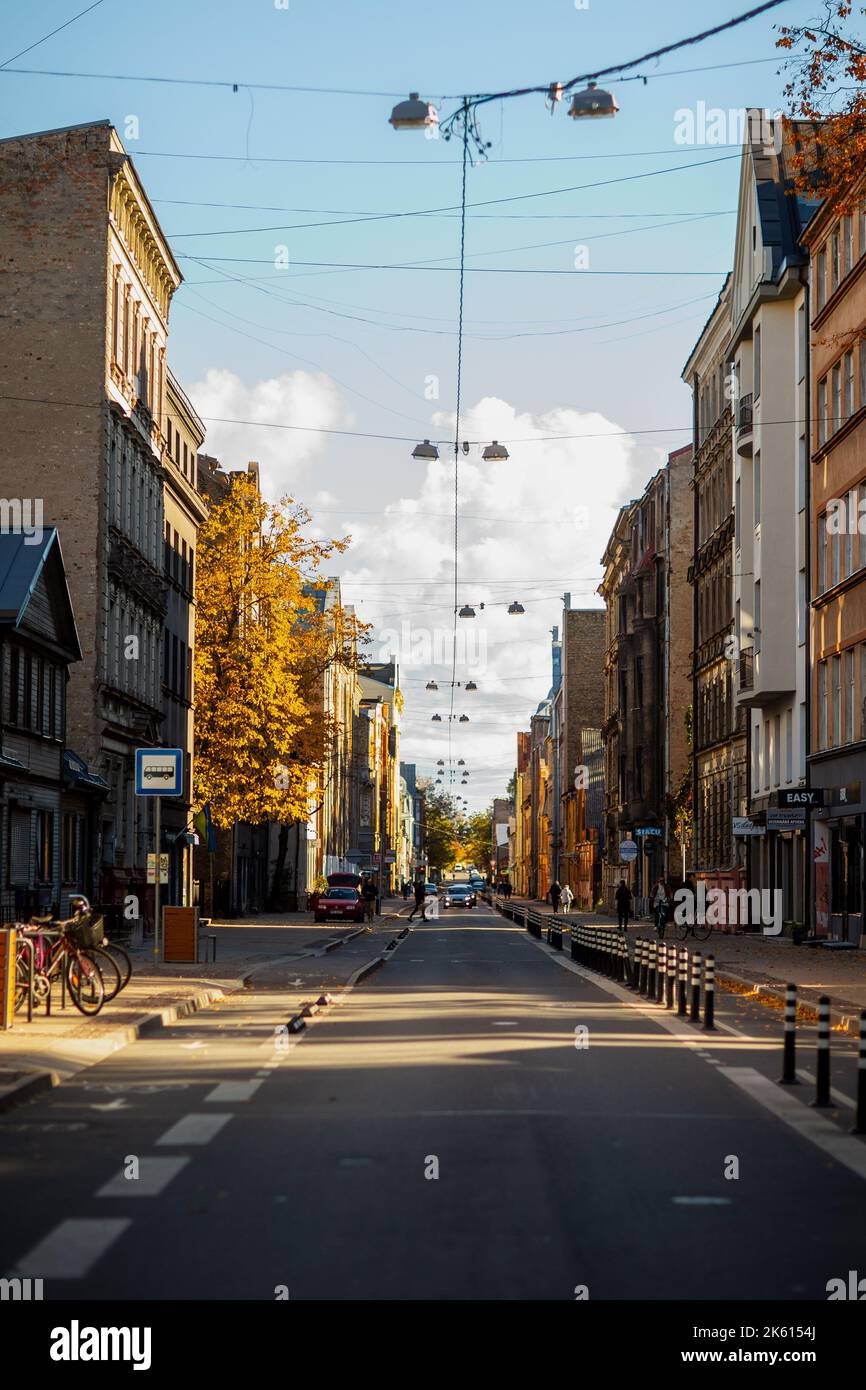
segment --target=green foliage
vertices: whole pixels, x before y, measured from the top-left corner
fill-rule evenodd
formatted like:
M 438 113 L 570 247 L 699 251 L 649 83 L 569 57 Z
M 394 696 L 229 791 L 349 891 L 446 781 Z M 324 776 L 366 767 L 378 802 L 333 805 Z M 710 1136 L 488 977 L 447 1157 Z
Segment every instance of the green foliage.
M 457 860 L 458 834 L 458 818 L 456 805 L 450 796 L 442 792 L 430 791 L 427 796 L 426 805 L 426 836 L 425 847 L 428 865 L 432 869 L 443 871 L 451 868 Z

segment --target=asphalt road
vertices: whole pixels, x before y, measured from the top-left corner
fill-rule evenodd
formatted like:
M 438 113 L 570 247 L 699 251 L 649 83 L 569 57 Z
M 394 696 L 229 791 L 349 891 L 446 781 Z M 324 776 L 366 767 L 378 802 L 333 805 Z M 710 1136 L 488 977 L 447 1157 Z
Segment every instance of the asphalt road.
M 848 1136 L 850 1108 L 815 1116 L 807 1088 L 778 1088 L 780 1019 L 755 1005 L 721 995 L 718 1033 L 711 1038 L 561 961 L 483 905 L 418 926 L 377 970 L 291 1042 L 280 1030 L 288 1017 L 280 972 L 257 974 L 256 988 L 121 1051 L 74 1082 L 0 1119 L 0 1174 L 5 1195 L 0 1260 L 4 1272 L 44 1279 L 46 1299 L 273 1299 L 280 1288 L 292 1299 L 572 1299 L 582 1285 L 592 1299 L 824 1299 L 827 1280 L 863 1266 L 866 1141 Z M 841 1058 L 836 1084 L 852 1095 L 851 1047 L 833 1040 Z

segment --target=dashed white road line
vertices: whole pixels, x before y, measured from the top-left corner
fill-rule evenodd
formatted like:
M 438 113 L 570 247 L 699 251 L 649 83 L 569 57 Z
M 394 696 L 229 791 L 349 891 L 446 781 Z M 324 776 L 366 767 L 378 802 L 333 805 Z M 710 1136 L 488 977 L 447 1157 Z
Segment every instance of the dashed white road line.
M 208 1143 L 219 1133 L 232 1117 L 228 1114 L 212 1114 L 191 1113 L 178 1121 L 156 1140 L 157 1146 L 178 1145 L 203 1145 Z
M 166 1157 L 142 1156 L 138 1162 L 138 1178 L 127 1178 L 123 1171 L 119 1172 L 97 1191 L 96 1196 L 109 1198 L 126 1197 L 136 1198 L 158 1196 L 173 1179 L 190 1161 L 188 1156 Z
M 74 1278 L 86 1277 L 90 1270 L 132 1223 L 131 1219 L 65 1219 L 19 1259 L 9 1277 Z
M 260 1079 L 246 1082 L 226 1082 L 220 1083 L 210 1092 L 205 1097 L 205 1103 L 239 1103 L 249 1101 L 263 1083 Z

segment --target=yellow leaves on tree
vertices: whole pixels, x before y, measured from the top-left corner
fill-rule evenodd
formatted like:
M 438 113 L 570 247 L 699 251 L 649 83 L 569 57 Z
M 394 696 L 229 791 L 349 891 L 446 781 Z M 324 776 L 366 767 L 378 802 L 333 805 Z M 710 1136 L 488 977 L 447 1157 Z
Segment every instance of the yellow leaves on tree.
M 866 44 L 863 33 L 856 33 L 851 20 L 855 6 L 839 0 L 824 0 L 821 16 L 812 23 L 781 27 L 777 47 L 790 52 L 789 69 L 792 75 L 785 92 L 794 117 L 816 124 L 811 132 L 799 130 L 793 160 L 797 191 L 808 198 L 835 197 L 839 211 L 852 211 L 862 193 L 853 187 L 866 166 Z M 858 7 L 859 16 L 866 16 L 866 9 Z
M 321 675 L 333 651 L 332 626 L 324 622 L 315 598 L 319 567 L 332 553 L 346 549 L 347 541 L 316 542 L 302 534 L 310 515 L 288 498 L 273 506 L 262 499 L 252 479 L 236 474 L 230 493 L 211 513 L 199 534 L 195 671 L 196 726 L 195 805 L 210 803 L 213 822 L 223 828 L 242 820 L 256 824 L 268 820 L 287 821 L 306 818 L 311 791 L 315 786 L 328 730 L 318 693 Z

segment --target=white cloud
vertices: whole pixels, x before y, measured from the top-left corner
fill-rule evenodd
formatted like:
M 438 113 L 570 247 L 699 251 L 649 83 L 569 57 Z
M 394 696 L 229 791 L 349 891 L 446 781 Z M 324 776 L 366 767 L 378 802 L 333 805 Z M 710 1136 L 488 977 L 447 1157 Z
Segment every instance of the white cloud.
M 458 620 L 457 680 L 475 679 L 478 692 L 455 691 L 454 713 L 469 713 L 470 723 L 452 725 L 451 757 L 464 757 L 470 769 L 470 809 L 476 809 L 503 790 L 516 760 L 516 731 L 523 728 L 550 686 L 550 627 L 561 622 L 562 594 L 570 591 L 572 607 L 597 607 L 601 556 L 620 505 L 641 489 L 648 475 L 665 461 L 659 450 L 644 451 L 605 416 L 562 407 L 537 417 L 517 410 L 504 401 L 487 397 L 468 412 L 461 431 L 469 440 L 507 440 L 508 462 L 484 463 L 476 446 L 459 458 L 459 604 L 474 604 L 477 618 Z M 428 774 L 448 751 L 453 599 L 453 460 L 443 448 L 440 460 L 427 465 L 416 494 L 393 500 L 382 518 L 347 519 L 354 540 L 342 566 L 344 600 L 354 602 L 361 616 L 377 625 L 376 656 L 384 628 L 398 648 L 406 698 L 402 756 Z M 442 436 L 453 430 L 453 418 L 441 416 L 434 427 Z M 513 599 L 524 603 L 525 616 L 508 615 L 507 606 Z M 539 435 L 591 436 L 536 442 Z M 425 682 L 434 677 L 440 692 L 425 692 Z M 444 716 L 441 725 L 430 720 L 434 711 Z
M 260 462 L 263 493 L 273 499 L 285 494 L 294 495 L 307 480 L 311 466 L 327 448 L 328 436 L 313 431 L 346 427 L 352 420 L 337 387 L 326 374 L 297 370 L 249 384 L 230 370 L 209 368 L 203 380 L 190 385 L 188 394 L 207 424 L 206 452 L 219 458 L 224 469 L 243 469 L 252 458 Z M 255 423 L 225 424 L 221 420 L 309 426 L 310 430 L 257 427 Z

